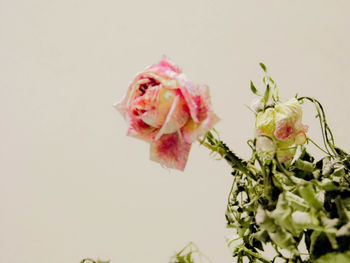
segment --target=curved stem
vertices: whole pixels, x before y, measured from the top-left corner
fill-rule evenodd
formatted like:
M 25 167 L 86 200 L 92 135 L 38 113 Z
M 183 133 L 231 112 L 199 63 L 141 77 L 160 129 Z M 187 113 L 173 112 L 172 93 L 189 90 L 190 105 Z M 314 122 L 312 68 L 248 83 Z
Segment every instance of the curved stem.
M 338 155 L 334 148 L 335 143 L 334 142 L 334 138 L 332 133 L 327 123 L 325 113 L 322 104 L 317 100 L 311 97 L 304 96 L 297 99 L 302 102 L 304 99 L 308 100 L 314 104 L 316 108 L 317 114 L 318 112 L 318 117 L 320 121 L 321 130 L 324 143 L 327 153 L 328 154 L 332 157 L 338 156 Z M 332 153 L 328 150 L 331 149 Z

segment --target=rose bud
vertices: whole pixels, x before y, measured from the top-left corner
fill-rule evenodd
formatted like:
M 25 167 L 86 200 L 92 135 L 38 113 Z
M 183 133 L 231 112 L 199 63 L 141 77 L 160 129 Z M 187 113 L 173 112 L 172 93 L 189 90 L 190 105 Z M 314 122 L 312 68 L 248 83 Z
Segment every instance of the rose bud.
M 307 126 L 302 124 L 302 108 L 297 99 L 294 98 L 284 103 L 277 103 L 274 107 L 270 107 L 258 113 L 256 117 L 255 127 L 256 137 L 263 135 L 270 137 L 275 142 L 277 150 L 277 157 L 280 162 L 285 162 L 294 157 L 296 147 L 292 145 L 301 145 L 305 143 L 307 139 L 305 133 L 309 130 Z M 265 145 L 267 141 L 265 139 L 263 144 L 258 145 L 259 140 L 257 140 L 257 149 L 261 148 L 261 145 Z
M 309 128 L 301 123 L 302 117 L 302 108 L 299 102 L 294 98 L 284 103 L 280 103 L 275 106 L 276 116 L 276 128 L 274 132 L 275 137 L 279 140 L 283 141 L 287 141 L 293 139 L 300 134 L 305 134 Z M 299 143 L 300 145 L 300 140 Z

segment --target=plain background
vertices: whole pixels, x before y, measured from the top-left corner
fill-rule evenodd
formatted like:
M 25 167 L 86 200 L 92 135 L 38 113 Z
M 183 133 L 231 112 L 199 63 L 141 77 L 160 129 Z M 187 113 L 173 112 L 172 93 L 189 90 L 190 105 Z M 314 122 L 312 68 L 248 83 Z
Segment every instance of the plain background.
M 149 160 L 147 143 L 125 136 L 126 126 L 122 117 L 111 105 L 121 99 L 135 73 L 156 62 L 165 54 L 180 66 L 191 80 L 209 85 L 214 109 L 221 120 L 216 127 L 223 138 L 237 154 L 247 158 L 250 152 L 246 142 L 253 134 L 253 115 L 246 107 L 254 97 L 249 90 L 249 81 L 253 80 L 257 87 L 261 87 L 263 75 L 257 64 L 262 61 L 267 65 L 274 79 L 279 83 L 281 96 L 286 99 L 297 94 L 317 97 L 325 107 L 329 123 L 334 132 L 337 144 L 350 151 L 349 131 L 350 63 L 350 1 L 316 1 L 226 1 L 150 0 L 146 1 L 88 0 L 0 0 L 0 112 L 1 120 L 0 139 L 0 262 L 13 263 L 24 262 L 47 263 L 78 262 L 84 257 L 111 259 L 113 263 L 157 263 L 168 262 L 169 258 L 189 241 L 194 241 L 213 262 L 231 262 L 225 242 L 225 207 L 231 182 L 230 169 L 224 161 L 216 161 L 205 148 L 194 143 L 185 172 L 170 171 Z M 309 104 L 304 107 L 304 122 L 310 126 L 309 136 L 320 143 L 319 126 L 314 118 L 315 112 Z

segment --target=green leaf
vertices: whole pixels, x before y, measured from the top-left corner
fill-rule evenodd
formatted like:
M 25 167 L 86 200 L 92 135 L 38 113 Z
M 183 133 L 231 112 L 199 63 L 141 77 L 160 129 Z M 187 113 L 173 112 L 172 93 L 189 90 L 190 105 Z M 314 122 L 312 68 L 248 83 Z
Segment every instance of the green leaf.
M 307 185 L 299 187 L 299 192 L 302 198 L 305 199 L 306 202 L 313 207 L 320 210 L 322 209 L 322 205 L 321 201 L 316 198 L 316 194 L 311 184 L 307 184 Z
M 302 198 L 297 195 L 290 192 L 285 192 L 284 194 L 286 199 L 293 208 L 297 210 L 304 211 L 308 210 L 309 208 L 309 206 L 307 202 Z
M 192 252 L 189 252 L 186 257 L 186 259 L 189 263 L 192 262 L 191 255 L 192 257 Z
M 256 88 L 252 81 L 250 81 L 250 88 L 252 92 L 256 95 L 261 96 L 261 95 L 257 89 Z
M 315 170 L 315 165 L 316 164 L 305 161 L 303 161 L 299 159 L 295 163 L 295 167 L 301 170 L 311 173 Z
M 264 101 L 265 106 L 268 101 L 270 96 L 270 86 L 268 83 L 266 89 L 264 96 L 263 101 L 264 99 Z
M 321 257 L 314 262 L 316 263 L 349 263 L 350 261 L 350 253 L 348 252 L 346 253 L 329 253 Z
M 265 65 L 261 62 L 259 63 L 260 67 L 265 71 L 263 72 L 267 72 L 267 69 Z
M 287 249 L 294 252 L 296 243 L 292 235 L 288 232 L 284 231 L 281 229 L 278 231 L 273 233 L 269 233 L 270 238 L 281 248 L 283 249 Z
M 177 255 L 176 260 L 177 260 L 179 261 L 175 263 L 186 263 L 186 260 L 184 256 L 178 256 Z
M 324 178 L 321 182 L 320 184 L 323 190 L 324 189 L 326 191 L 332 191 L 337 190 L 338 187 L 335 185 L 333 181 L 328 178 Z

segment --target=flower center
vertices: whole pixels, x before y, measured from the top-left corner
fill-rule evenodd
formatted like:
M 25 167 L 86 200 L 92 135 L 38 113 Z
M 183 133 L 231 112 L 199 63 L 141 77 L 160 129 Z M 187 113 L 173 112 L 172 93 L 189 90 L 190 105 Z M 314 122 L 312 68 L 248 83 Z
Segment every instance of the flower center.
M 139 90 L 141 94 L 142 97 L 146 92 L 146 90 L 150 87 L 156 86 L 160 85 L 160 82 L 153 78 L 148 78 L 148 82 L 144 83 L 139 86 Z

